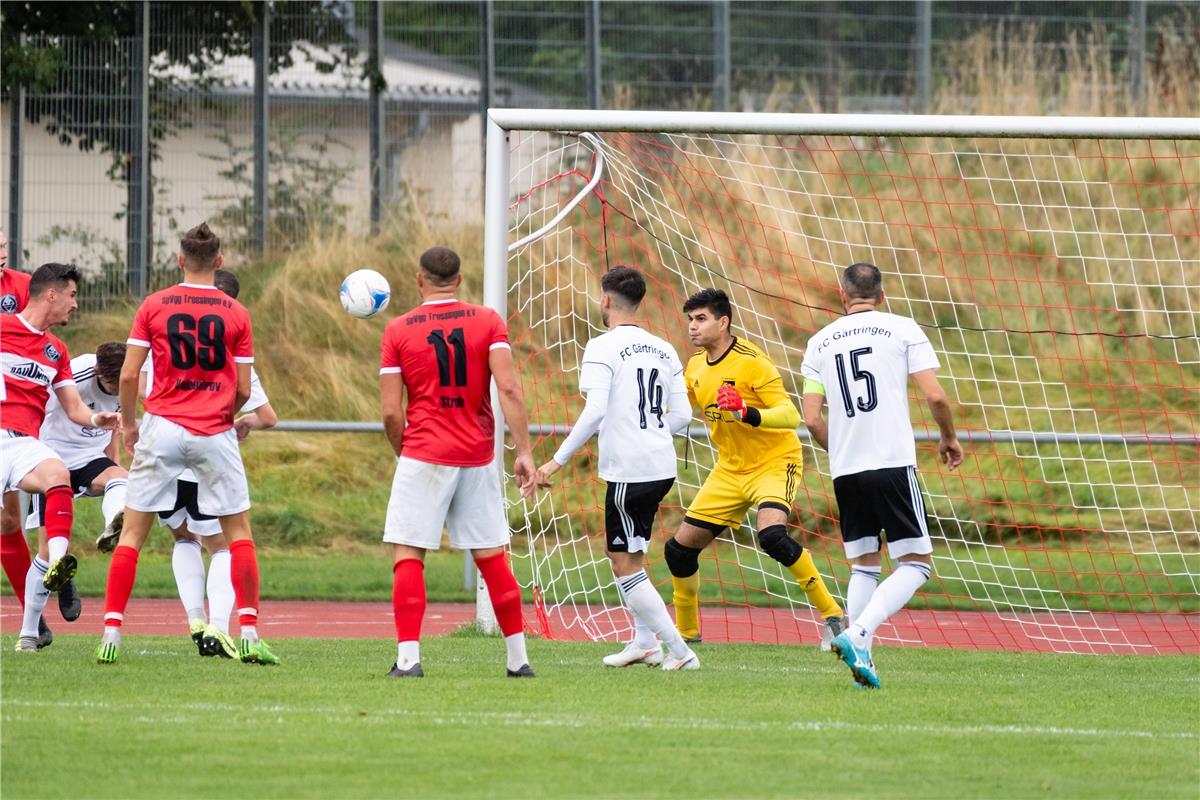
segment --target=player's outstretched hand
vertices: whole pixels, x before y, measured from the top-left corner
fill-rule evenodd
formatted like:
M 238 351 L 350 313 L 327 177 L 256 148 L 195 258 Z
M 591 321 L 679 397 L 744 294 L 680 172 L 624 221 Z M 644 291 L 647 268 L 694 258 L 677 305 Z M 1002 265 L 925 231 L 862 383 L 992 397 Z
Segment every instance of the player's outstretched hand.
M 964 456 L 964 452 L 962 447 L 957 438 L 947 439 L 943 438 L 939 444 L 939 454 L 943 463 L 951 470 L 955 470 L 963 462 Z
M 552 458 L 536 470 L 535 481 L 537 488 L 546 488 L 551 486 L 550 478 L 561 469 L 561 465 Z
M 527 498 L 537 490 L 536 476 L 531 454 L 517 454 L 514 463 L 514 477 L 521 490 L 522 497 Z
M 746 409 L 746 405 L 742 396 L 734 386 L 728 384 L 724 384 L 718 388 L 717 397 L 717 409 L 731 412 L 739 419 L 741 419 Z
M 91 419 L 92 427 L 108 430 L 114 430 L 118 428 L 120 421 L 120 415 L 115 412 L 98 412 L 93 414 Z

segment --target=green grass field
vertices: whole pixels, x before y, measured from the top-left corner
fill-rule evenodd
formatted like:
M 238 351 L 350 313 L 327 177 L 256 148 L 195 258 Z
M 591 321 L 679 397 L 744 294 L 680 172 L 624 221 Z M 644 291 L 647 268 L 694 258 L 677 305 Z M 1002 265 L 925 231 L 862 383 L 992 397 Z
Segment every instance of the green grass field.
M 39 655 L 14 655 L 12 636 L 0 637 L 0 676 L 3 680 L 0 791 L 4 798 L 143 797 L 914 797 L 1195 798 L 1200 780 L 1200 661 L 1192 657 L 1080 657 L 883 648 L 876 654 L 885 688 L 877 693 L 858 690 L 833 656 L 798 647 L 704 645 L 702 671 L 669 675 L 643 668 L 605 670 L 598 660 L 611 646 L 532 641 L 529 650 L 539 678 L 519 682 L 503 678 L 503 646 L 498 639 L 462 634 L 423 642 L 424 681 L 397 681 L 383 677 L 394 653 L 390 642 L 374 640 L 277 640 L 271 644 L 285 662 L 276 670 L 198 658 L 183 638 L 128 637 L 117 666 L 91 664 L 94 637 L 63 636 Z

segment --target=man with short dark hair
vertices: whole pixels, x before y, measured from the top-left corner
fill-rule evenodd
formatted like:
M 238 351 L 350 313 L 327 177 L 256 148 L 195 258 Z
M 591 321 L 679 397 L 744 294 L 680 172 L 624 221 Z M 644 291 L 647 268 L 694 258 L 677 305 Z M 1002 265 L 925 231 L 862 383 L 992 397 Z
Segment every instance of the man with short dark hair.
M 648 551 L 655 516 L 664 497 L 674 485 L 678 465 L 672 435 L 687 427 L 691 417 L 682 364 L 672 345 L 647 331 L 638 323 L 638 309 L 646 291 L 645 279 L 637 269 L 617 265 L 601 279 L 601 316 L 609 331 L 589 340 L 581 358 L 579 384 L 586 401 L 583 411 L 553 458 L 538 469 L 538 483 L 543 486 L 593 435 L 599 432 L 599 477 L 607 482 L 605 505 L 606 549 L 620 594 L 634 622 L 633 637 L 621 652 L 604 657 L 603 663 L 611 668 L 642 664 L 673 670 L 697 669 L 700 661 L 675 628 L 664 603 L 644 569 L 644 554 Z M 663 643 L 669 650 L 664 658 Z
M 189 469 L 183 471 L 177 480 L 175 500 L 171 507 L 157 511 L 159 523 L 169 528 L 175 540 L 172 555 L 172 568 L 179 596 L 185 612 L 189 635 L 201 657 L 238 658 L 238 646 L 229 636 L 229 624 L 235 601 L 230 569 L 230 542 L 223 532 L 218 517 L 200 513 L 198 506 L 198 487 L 195 474 Z M 250 397 L 240 410 L 242 415 L 233 420 L 239 443 L 253 431 L 274 427 L 278 419 L 252 365 Z M 228 296 L 237 300 L 241 285 L 234 272 L 218 268 L 213 275 L 213 284 Z M 149 354 L 142 370 L 143 384 L 139 386 L 140 395 L 144 397 L 153 391 L 153 361 Z M 116 539 L 97 540 L 98 549 L 110 552 L 116 544 Z M 207 579 L 202 551 L 207 551 L 209 556 Z
M 873 633 L 887 618 L 901 609 L 932 573 L 932 544 L 916 469 L 916 458 L 907 391 L 909 377 L 922 392 L 940 429 L 939 457 L 952 471 L 962 463 L 963 451 L 956 437 L 951 407 L 936 377 L 938 358 L 927 336 L 912 319 L 880 311 L 884 296 L 881 271 L 873 264 L 856 263 L 844 270 L 839 293 L 846 313 L 811 337 L 802 363 L 804 420 L 815 442 L 828 451 L 845 551 L 852 564 L 847 596 L 850 628 L 832 641 L 832 648 L 849 667 L 856 684 L 875 689 L 880 685 L 871 654 Z M 881 584 L 881 531 L 885 532 L 889 555 L 896 565 L 890 577 Z M 828 395 L 828 422 L 821 414 Z
M 214 271 L 221 267 L 220 240 L 204 223 L 188 231 L 181 240 L 179 261 L 183 282 L 145 298 L 134 318 L 120 380 L 121 421 L 127 450 L 133 452 L 123 530 L 112 558 L 106 587 L 104 634 L 94 656 L 99 664 L 113 663 L 118 659 L 122 620 L 136 577 L 138 556 L 158 510 L 169 507 L 176 499 L 177 479 L 185 469 L 193 469 L 198 479 L 197 505 L 201 512 L 219 517 L 222 529 L 231 541 L 231 576 L 241 628 L 238 658 L 244 663 L 275 665 L 280 662 L 257 632 L 259 583 L 258 564 L 248 516 L 250 497 L 234 424 L 234 413 L 250 397 L 253 332 L 248 310 L 214 286 Z M 153 389 L 144 401 L 145 413 L 139 426 L 136 411 L 141 367 L 151 352 L 153 356 Z
M 505 642 L 508 677 L 533 677 L 526 652 L 520 588 L 508 562 L 506 550 L 510 537 L 501 488 L 501 466 L 494 461 L 496 426 L 489 391 L 493 377 L 515 448 L 514 474 L 525 495 L 534 491 L 534 470 L 522 388 L 516 376 L 505 321 L 492 309 L 460 301 L 456 295 L 461 282 L 459 256 L 445 247 L 433 247 L 422 255 L 416 277 L 423 303 L 389 323 L 382 338 L 380 378 L 382 414 L 386 435 L 398 459 L 387 511 L 384 540 L 392 546 L 394 615 L 397 635 L 397 658 L 388 676 L 399 678 L 424 677 L 419 650 L 420 631 L 426 604 L 424 561 L 426 552 L 440 548 L 443 527 L 448 527 L 452 547 L 470 550 L 488 591 Z
M 732 306 L 724 291 L 709 287 L 694 294 L 684 303 L 690 341 L 702 349 L 688 361 L 684 376 L 692 405 L 701 409 L 717 452 L 717 462 L 693 500 L 675 536 L 667 542 L 663 554 L 673 578 L 676 625 L 686 639 L 699 640 L 699 553 L 727 527 L 738 528 L 751 507 L 757 507 L 757 537 L 760 548 L 789 571 L 823 619 L 822 650 L 844 629 L 843 611 L 826 587 L 808 550 L 788 535 L 786 524 L 802 473 L 803 457 L 796 431 L 801 419 L 774 364 L 760 348 L 731 333 Z
M 79 397 L 65 343 L 47 330 L 53 326 L 66 324 L 77 305 L 76 296 L 81 277 L 74 266 L 52 263 L 40 267 L 30 279 L 28 307 L 14 315 L 0 315 L 0 373 L 4 390 L 0 405 L 0 488 L 6 495 L 19 490 L 46 495 L 45 542 L 39 537 L 39 555 L 19 579 L 6 567 L 11 584 L 23 594 L 25 612 L 16 651 L 37 652 L 39 641 L 39 620 L 49 593 L 60 589 L 76 573 L 77 561 L 68 551 L 74 510 L 69 470 L 60 457 L 38 438 L 52 390 L 68 418 L 75 424 L 110 430 L 116 426 L 117 414 L 105 411 L 93 413 Z

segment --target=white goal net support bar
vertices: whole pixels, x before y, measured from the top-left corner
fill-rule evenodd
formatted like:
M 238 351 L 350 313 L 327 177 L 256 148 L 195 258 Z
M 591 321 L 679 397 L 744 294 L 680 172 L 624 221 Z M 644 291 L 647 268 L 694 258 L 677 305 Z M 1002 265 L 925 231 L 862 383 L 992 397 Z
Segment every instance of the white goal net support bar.
M 1091 653 L 1200 652 L 1200 337 L 1200 120 L 1164 119 L 690 113 L 492 109 L 488 118 L 484 301 L 507 318 L 536 436 L 535 461 L 548 459 L 579 412 L 578 365 L 586 340 L 600 333 L 599 277 L 619 263 L 646 273 L 645 324 L 688 357 L 682 301 L 701 287 L 723 288 L 734 302 L 734 331 L 766 349 L 799 404 L 799 367 L 809 335 L 839 315 L 836 284 L 845 265 L 867 260 L 883 270 L 888 310 L 916 319 L 934 344 L 969 459 L 953 474 L 936 463 L 936 425 L 913 397 L 920 475 L 935 546 L 934 575 L 910 607 L 879 631 L 882 642 Z M 630 632 L 604 552 L 604 485 L 595 477 L 595 442 L 565 468 L 555 489 L 521 502 L 509 488 L 513 565 L 526 593 L 528 625 L 546 636 L 617 641 Z M 820 622 L 786 571 L 758 550 L 749 518 L 739 530 L 727 531 L 702 557 L 702 627 L 707 641 L 816 642 Z M 790 534 L 809 548 L 834 594 L 844 598 L 847 577 L 826 455 L 804 437 L 805 475 L 793 507 Z M 660 550 L 717 457 L 702 428 L 679 441 L 680 478 L 657 518 L 648 571 L 662 592 L 671 588 Z

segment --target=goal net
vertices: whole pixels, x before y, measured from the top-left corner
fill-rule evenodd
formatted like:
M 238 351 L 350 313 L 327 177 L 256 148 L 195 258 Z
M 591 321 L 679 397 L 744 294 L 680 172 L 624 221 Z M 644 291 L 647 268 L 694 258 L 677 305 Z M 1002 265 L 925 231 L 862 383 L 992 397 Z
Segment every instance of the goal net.
M 733 332 L 766 349 L 799 407 L 802 356 L 809 336 L 842 313 L 836 292 L 841 269 L 856 261 L 874 262 L 884 273 L 885 310 L 915 318 L 934 344 L 967 457 L 959 471 L 948 472 L 936 458 L 937 427 L 920 398 L 910 395 L 920 478 L 935 546 L 934 574 L 910 605 L 881 629 L 876 640 L 893 643 L 1091 653 L 1200 652 L 1200 388 L 1200 143 L 1192 120 L 1126 120 L 1121 136 L 1108 129 L 1049 137 L 1025 118 L 980 135 L 956 136 L 948 129 L 968 118 L 917 118 L 929 136 L 878 128 L 865 116 L 854 135 L 819 130 L 831 118 L 746 114 L 741 131 L 767 121 L 759 133 L 705 133 L 707 114 L 670 115 L 672 131 L 650 132 L 655 114 L 590 112 L 513 124 L 522 112 L 492 112 L 508 130 L 504 158 L 489 158 L 489 231 L 504 230 L 504 247 L 489 245 L 488 270 L 503 277 L 505 304 L 540 463 L 549 458 L 580 411 L 579 361 L 587 340 L 603 331 L 599 308 L 600 277 L 616 264 L 635 266 L 648 277 L 642 316 L 648 329 L 672 342 L 685 361 L 691 353 L 681 307 L 687 295 L 710 285 L 728 292 L 734 306 Z M 618 640 L 630 632 L 604 552 L 604 485 L 597 477 L 595 439 L 557 477 L 555 489 L 509 506 L 514 566 L 536 611 L 530 624 L 547 636 Z M 758 549 L 749 517 L 740 529 L 727 531 L 701 558 L 702 631 L 706 641 L 817 642 L 820 621 L 789 574 Z M 841 546 L 827 456 L 802 433 L 806 464 L 788 528 L 809 549 L 834 594 L 843 599 L 849 570 Z M 678 438 L 680 475 L 657 520 L 648 571 L 669 602 L 670 579 L 661 550 L 717 457 L 697 417 L 686 440 Z

